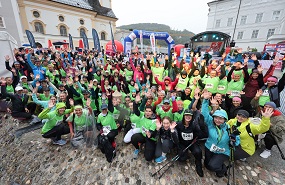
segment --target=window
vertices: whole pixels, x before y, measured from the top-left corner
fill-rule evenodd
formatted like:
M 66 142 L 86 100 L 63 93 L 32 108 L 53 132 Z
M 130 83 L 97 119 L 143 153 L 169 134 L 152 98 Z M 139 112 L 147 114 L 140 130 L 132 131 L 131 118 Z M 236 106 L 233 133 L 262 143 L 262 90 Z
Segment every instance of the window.
M 215 28 L 219 28 L 220 26 L 221 20 L 219 19 L 220 20 L 216 20 Z
M 241 19 L 240 25 L 242 25 L 246 24 L 247 16 L 242 16 Z
M 40 17 L 40 13 L 37 11 L 33 11 L 33 15 L 35 18 L 39 18 Z
M 81 25 L 84 25 L 84 21 L 85 20 L 81 19 L 79 21 Z
M 281 11 L 279 9 L 278 11 L 274 11 L 273 14 L 272 20 L 278 20 L 280 16 Z
M 275 31 L 275 29 L 269 29 L 267 34 L 267 38 L 271 37 L 274 33 Z
M 257 38 L 258 36 L 259 30 L 253 30 L 251 38 Z
M 82 33 L 86 33 L 85 29 L 84 28 L 80 28 L 80 37 L 82 37 Z
M 63 16 L 59 16 L 59 20 L 62 22 L 64 22 L 64 17 Z
M 0 28 L 5 28 L 4 18 L 2 17 L 0 17 Z
M 232 26 L 233 20 L 233 18 L 228 18 L 227 26 Z
M 36 32 L 44 34 L 44 30 L 43 25 L 41 22 L 35 22 L 34 24 L 35 30 Z
M 101 32 L 101 40 L 106 40 L 106 36 L 105 32 Z
M 256 15 L 255 23 L 258 23 L 262 21 L 263 13 L 260 13 Z
M 237 39 L 242 39 L 243 37 L 243 30 L 242 32 L 238 32 Z
M 67 36 L 67 30 L 65 26 L 61 25 L 60 28 L 60 35 L 63 36 Z

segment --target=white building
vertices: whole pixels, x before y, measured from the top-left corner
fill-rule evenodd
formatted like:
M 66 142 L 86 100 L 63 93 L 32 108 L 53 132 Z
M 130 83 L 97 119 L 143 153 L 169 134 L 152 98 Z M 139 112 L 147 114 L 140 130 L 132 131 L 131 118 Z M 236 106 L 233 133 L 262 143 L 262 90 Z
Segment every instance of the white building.
M 256 48 L 259 52 L 263 50 L 265 44 L 269 43 L 274 44 L 285 40 L 285 0 L 216 0 L 208 3 L 209 9 L 207 26 L 206 31 L 218 31 L 223 32 L 230 35 L 236 43 L 236 46 L 244 49 L 245 51 L 248 47 L 252 48 Z
M 14 14 L 19 15 L 12 18 L 22 26 L 16 29 L 20 32 L 19 37 L 20 45 L 24 43 L 29 43 L 24 30 L 30 30 L 33 34 L 35 38 L 35 41 L 41 43 L 44 47 L 48 47 L 48 39 L 52 42 L 66 40 L 68 43 L 68 34 L 71 34 L 73 38 L 74 47 L 78 47 L 78 43 L 81 38 L 81 32 L 84 31 L 88 37 L 90 49 L 94 47 L 92 35 L 92 28 L 95 28 L 98 33 L 101 45 L 105 47 L 105 45 L 111 38 L 111 31 L 109 22 L 110 22 L 114 33 L 116 30 L 116 21 L 118 20 L 111 8 L 112 4 L 111 0 L 12 0 L 12 2 L 17 2 L 14 6 Z M 13 32 L 13 30 L 9 28 L 8 33 Z M 4 12 L 4 17 L 9 14 Z M 2 4 L 7 4 L 0 0 Z M 12 10 L 7 5 L 7 9 Z M 4 2 L 9 1 L 11 0 L 5 0 Z M 1 25 L 1 18 L 0 20 L 0 27 Z M 1 9 L 0 18 L 2 11 Z M 6 25 L 7 21 L 5 21 Z

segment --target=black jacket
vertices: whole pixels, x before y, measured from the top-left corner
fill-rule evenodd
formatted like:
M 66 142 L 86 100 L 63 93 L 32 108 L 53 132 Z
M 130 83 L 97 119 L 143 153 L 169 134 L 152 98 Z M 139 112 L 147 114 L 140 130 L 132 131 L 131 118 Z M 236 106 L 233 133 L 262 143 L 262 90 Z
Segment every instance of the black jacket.
M 25 112 L 25 108 L 27 108 L 27 105 L 29 97 L 25 94 L 22 95 L 24 96 L 17 95 L 19 94 L 15 94 L 7 93 L 6 90 L 6 85 L 1 85 L 1 91 L 3 95 L 3 97 L 9 97 L 11 99 L 12 105 L 12 113 L 23 112 Z

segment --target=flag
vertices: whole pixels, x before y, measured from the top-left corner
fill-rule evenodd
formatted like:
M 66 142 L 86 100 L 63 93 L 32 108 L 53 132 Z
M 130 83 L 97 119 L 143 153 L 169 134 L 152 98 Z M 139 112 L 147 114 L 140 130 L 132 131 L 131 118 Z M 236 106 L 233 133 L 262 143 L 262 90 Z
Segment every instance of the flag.
M 71 50 L 74 50 L 73 40 L 71 34 L 69 34 L 69 45 Z
M 84 45 L 84 49 L 85 49 L 89 50 L 88 38 L 87 37 L 85 33 L 85 32 L 82 31 L 81 33 Z
M 140 38 L 141 50 L 142 55 L 143 53 L 143 32 L 144 31 L 140 30 Z
M 30 44 L 31 48 L 37 48 L 35 40 L 33 34 L 28 30 L 26 30 L 26 34 Z
M 112 29 L 111 22 L 109 22 L 110 26 L 111 33 L 112 43 L 112 48 L 114 53 L 118 52 L 116 51 L 116 47 L 113 34 Z
M 155 37 L 154 33 L 151 33 L 150 36 L 150 40 L 153 54 L 154 53 L 155 53 L 156 44 L 155 46 L 156 43 L 155 42 Z
M 100 44 L 98 34 L 97 32 L 93 27 L 92 32 L 93 39 L 94 45 L 94 49 L 98 51 L 99 52 L 101 52 Z

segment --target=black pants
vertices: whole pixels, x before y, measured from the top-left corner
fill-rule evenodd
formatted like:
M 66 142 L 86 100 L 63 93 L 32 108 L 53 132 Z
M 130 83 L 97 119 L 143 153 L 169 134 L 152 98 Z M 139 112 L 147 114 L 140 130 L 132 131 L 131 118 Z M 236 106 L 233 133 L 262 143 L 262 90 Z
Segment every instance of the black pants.
M 37 105 L 36 103 L 32 102 L 31 102 L 27 104 L 27 108 L 29 111 L 29 113 L 33 115 L 35 112 Z
M 156 145 L 155 141 L 150 139 L 151 138 L 145 137 L 140 133 L 136 133 L 138 134 L 134 134 L 131 138 L 131 142 L 137 150 L 138 148 L 139 150 L 139 143 L 145 143 L 145 147 L 144 156 L 147 161 L 151 161 L 153 159 L 155 155 L 155 151 Z
M 115 130 L 111 130 L 107 135 L 108 139 L 111 143 L 116 139 L 114 138 L 118 135 L 118 131 L 116 128 Z
M 172 140 L 168 139 L 161 139 L 159 140 L 158 140 L 156 145 L 155 156 L 156 158 L 161 156 L 163 151 L 164 154 L 165 153 L 170 153 L 170 150 L 173 148 L 174 144 Z
M 245 151 L 241 148 L 241 145 L 237 146 L 236 147 L 234 153 L 234 160 L 237 160 L 249 157 L 251 156 Z
M 223 154 L 219 154 L 211 152 L 209 149 L 205 147 L 205 157 L 204 164 L 205 166 L 208 170 L 216 172 L 216 174 L 224 175 L 227 170 L 227 169 L 224 163 L 226 161 L 229 159 L 229 156 Z
M 23 112 L 13 112 L 11 113 L 12 117 L 16 118 L 20 118 L 31 119 L 32 115 L 31 113 Z
M 69 126 L 65 123 L 61 123 L 63 124 L 60 124 L 54 127 L 50 130 L 41 136 L 43 136 L 45 138 L 56 138 L 56 140 L 60 140 L 62 135 L 64 135 L 70 133 L 70 131 Z
M 189 149 L 194 156 L 195 157 L 195 161 L 201 161 L 202 159 L 202 151 L 198 143 L 197 142 L 195 143 L 189 147 Z M 182 153 L 182 151 L 188 146 L 186 146 L 182 144 L 180 146 L 179 144 L 178 150 L 178 154 L 181 154 L 179 160 L 180 161 L 186 161 L 188 158 L 188 151 L 186 151 Z
M 266 135 L 264 139 L 266 149 L 269 150 L 271 150 L 274 145 L 276 145 L 276 142 L 272 135 L 270 133 L 266 133 Z

